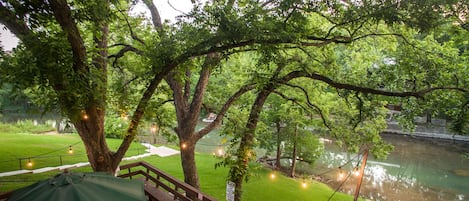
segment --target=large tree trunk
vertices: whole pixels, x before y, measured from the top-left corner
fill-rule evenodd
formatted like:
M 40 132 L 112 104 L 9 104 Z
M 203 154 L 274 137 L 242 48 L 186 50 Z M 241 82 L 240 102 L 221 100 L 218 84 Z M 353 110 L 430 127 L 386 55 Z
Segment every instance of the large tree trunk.
M 215 65 L 219 62 L 219 57 L 215 54 L 208 54 L 206 57 L 199 74 L 199 79 L 195 87 L 191 99 L 191 85 L 190 81 L 191 73 L 189 69 L 185 72 L 186 79 L 184 84 L 177 80 L 179 75 L 175 72 L 170 74 L 165 78 L 173 92 L 173 95 L 178 125 L 175 129 L 180 141 L 181 155 L 181 161 L 186 183 L 196 188 L 200 187 L 198 179 L 198 175 L 196 170 L 195 155 L 195 146 L 198 140 L 204 135 L 208 133 L 203 134 L 195 131 L 198 121 L 203 102 L 203 98 L 206 91 L 210 75 L 211 67 Z
M 89 162 L 94 171 L 101 172 L 107 172 L 114 173 L 117 167 L 118 162 L 114 161 L 113 155 L 108 148 L 105 138 L 104 131 L 104 111 L 99 109 L 95 107 L 92 107 L 83 112 L 82 119 L 74 123 L 75 126 L 85 146 L 86 151 Z
M 234 201 L 241 201 L 242 193 L 242 186 L 244 179 L 248 172 L 248 163 L 252 155 L 251 153 L 254 146 L 255 132 L 261 111 L 264 104 L 267 98 L 278 86 L 275 81 L 281 82 L 279 83 L 285 82 L 285 83 L 294 78 L 298 77 L 298 73 L 290 73 L 279 79 L 275 73 L 271 79 L 272 82 L 268 84 L 258 93 L 254 102 L 251 108 L 249 117 L 246 125 L 246 129 L 244 133 L 241 138 L 240 144 L 236 153 L 237 159 L 235 164 L 231 166 L 229 176 L 230 180 L 235 183 L 235 190 Z M 278 73 L 281 71 L 282 67 L 279 67 L 276 72 Z
M 66 77 L 54 84 L 54 89 L 58 92 L 61 105 L 74 124 L 84 144 L 90 164 L 94 171 L 114 173 L 122 157 L 116 157 L 109 149 L 106 143 L 104 132 L 104 120 L 106 104 L 107 88 L 107 81 L 108 33 L 109 33 L 107 20 L 94 16 L 90 17 L 97 17 L 92 20 L 95 29 L 100 31 L 93 32 L 94 47 L 87 49 L 77 24 L 72 14 L 71 9 L 66 0 L 51 0 L 50 5 L 56 19 L 67 36 L 68 41 L 72 48 L 73 60 L 73 71 L 79 76 L 80 82 L 85 83 L 82 85 L 69 85 Z M 85 93 L 82 99 L 71 99 L 71 91 L 76 91 L 79 93 Z M 99 2 L 101 6 L 110 6 L 109 1 L 105 1 Z M 91 55 L 92 63 L 88 62 L 88 55 Z M 91 70 L 91 65 L 93 65 L 96 71 Z M 91 50 L 95 48 L 95 52 L 87 52 Z M 82 111 L 75 107 L 83 107 Z M 98 80 L 92 78 L 97 76 Z M 107 10 L 103 8 L 103 13 Z M 75 87 L 80 86 L 80 88 Z
M 232 166 L 230 170 L 230 180 L 235 183 L 235 194 L 234 201 L 241 201 L 242 193 L 242 186 L 243 182 L 248 170 L 248 164 L 252 155 L 251 152 L 253 151 L 255 135 L 255 132 L 261 111 L 264 104 L 266 100 L 274 86 L 269 85 L 266 89 L 262 90 L 257 96 L 255 101 L 252 106 L 248 121 L 246 125 L 246 130 L 241 139 L 241 141 L 236 155 L 237 157 L 236 165 Z
M 183 170 L 185 183 L 189 184 L 194 187 L 199 188 L 200 187 L 197 170 L 196 166 L 195 155 L 195 144 L 197 143 L 187 141 L 185 142 L 180 142 L 186 144 L 181 144 L 181 163 Z M 197 196 L 195 195 L 189 195 L 187 196 L 192 197 Z
M 93 169 L 97 171 L 114 172 L 119 163 L 125 154 L 137 133 L 136 131 L 140 120 L 143 116 L 144 110 L 156 88 L 163 78 L 172 69 L 176 67 L 178 62 L 174 62 L 163 67 L 161 72 L 155 76 L 141 98 L 130 123 L 127 134 L 116 153 L 111 152 L 106 143 L 104 133 L 104 118 L 106 102 L 107 76 L 108 19 L 101 18 L 106 14 L 86 22 L 79 21 L 93 26 L 94 47 L 90 48 L 82 37 L 83 31 L 74 17 L 69 3 L 65 0 L 50 0 L 47 7 L 43 7 L 39 9 L 51 8 L 44 12 L 51 12 L 65 35 L 70 46 L 58 51 L 60 55 L 56 56 L 62 58 L 54 62 L 44 57 L 44 52 L 56 52 L 53 46 L 49 46 L 37 38 L 32 30 L 28 26 L 27 19 L 0 3 L 0 12 L 3 16 L 0 21 L 10 29 L 36 57 L 38 67 L 46 73 L 42 77 L 55 91 L 62 110 L 73 123 L 79 134 L 85 146 L 89 160 Z M 109 0 L 97 1 L 102 8 L 103 12 L 110 11 L 104 7 L 110 6 Z M 63 69 L 71 67 L 64 72 L 73 72 L 73 74 L 58 74 L 54 69 Z M 67 54 L 72 55 L 71 63 L 63 63 L 63 57 Z M 80 118 L 80 113 L 86 114 L 87 118 Z M 95 66 L 91 69 L 91 65 Z M 98 72 L 103 74 L 95 74 Z

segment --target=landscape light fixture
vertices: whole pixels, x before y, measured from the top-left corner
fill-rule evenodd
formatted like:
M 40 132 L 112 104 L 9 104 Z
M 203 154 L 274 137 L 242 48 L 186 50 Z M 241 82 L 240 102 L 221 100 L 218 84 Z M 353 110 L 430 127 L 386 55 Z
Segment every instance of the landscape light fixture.
M 344 170 L 343 172 L 342 167 L 339 167 L 338 180 L 343 180 L 345 176 Z

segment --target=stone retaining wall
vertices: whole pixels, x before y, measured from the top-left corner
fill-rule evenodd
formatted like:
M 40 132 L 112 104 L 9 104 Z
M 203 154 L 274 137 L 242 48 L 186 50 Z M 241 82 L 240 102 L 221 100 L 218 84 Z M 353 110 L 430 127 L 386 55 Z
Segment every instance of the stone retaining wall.
M 457 135 L 447 130 L 446 127 L 435 125 L 424 126 L 422 125 L 416 125 L 415 131 L 413 132 L 408 132 L 403 130 L 397 123 L 398 122 L 388 122 L 388 126 L 384 133 L 395 134 L 406 135 L 410 135 L 420 137 L 430 138 L 441 139 L 456 141 L 458 141 L 469 142 L 469 136 L 467 136 Z

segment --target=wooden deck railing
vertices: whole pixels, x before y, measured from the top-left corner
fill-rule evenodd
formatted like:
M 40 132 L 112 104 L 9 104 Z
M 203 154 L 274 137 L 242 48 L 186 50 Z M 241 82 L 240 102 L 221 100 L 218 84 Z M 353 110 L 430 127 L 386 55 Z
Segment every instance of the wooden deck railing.
M 7 199 L 12 195 L 13 191 L 8 191 L 10 192 L 0 193 L 0 201 L 2 201 Z
M 138 162 L 124 165 L 120 166 L 120 173 L 119 177 L 124 178 L 137 179 L 141 179 L 145 180 L 145 192 L 149 198 L 150 201 L 163 201 L 170 200 L 193 201 L 216 201 L 216 199 L 204 194 L 197 189 L 193 187 L 154 167 L 146 162 Z

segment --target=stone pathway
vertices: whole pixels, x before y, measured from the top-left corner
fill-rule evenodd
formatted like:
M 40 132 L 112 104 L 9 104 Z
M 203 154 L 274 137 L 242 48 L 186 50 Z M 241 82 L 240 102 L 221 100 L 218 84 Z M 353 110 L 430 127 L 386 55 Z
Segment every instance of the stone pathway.
M 142 143 L 143 146 L 147 147 L 147 151 L 152 155 L 157 155 L 161 157 L 165 157 L 173 155 L 179 154 L 180 152 L 176 150 L 164 146 L 154 147 L 153 145 L 146 143 Z
M 150 144 L 146 143 L 142 143 L 143 146 L 147 147 L 146 151 L 147 153 L 135 156 L 127 157 L 123 158 L 122 161 L 132 160 L 136 160 L 142 158 L 154 155 L 157 155 L 161 157 L 165 157 L 178 154 L 181 153 L 177 150 L 176 150 L 163 146 L 156 147 Z M 88 166 L 90 162 L 82 162 L 80 163 L 72 164 L 53 167 L 47 167 L 31 170 L 19 170 L 7 172 L 4 172 L 0 173 L 0 177 L 3 177 L 29 173 L 36 174 L 50 171 L 59 170 L 71 169 L 81 167 Z

